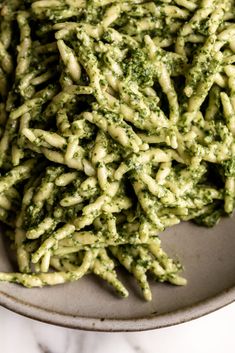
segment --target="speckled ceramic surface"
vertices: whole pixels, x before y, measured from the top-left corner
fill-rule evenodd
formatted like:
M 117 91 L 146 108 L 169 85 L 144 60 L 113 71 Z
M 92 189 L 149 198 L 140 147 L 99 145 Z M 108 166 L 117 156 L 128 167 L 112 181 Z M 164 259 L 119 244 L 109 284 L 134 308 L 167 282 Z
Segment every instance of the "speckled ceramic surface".
M 148 304 L 144 301 L 134 280 L 125 272 L 120 272 L 120 276 L 130 292 L 129 299 L 119 299 L 105 283 L 93 276 L 88 276 L 74 283 L 40 289 L 26 289 L 17 285 L 0 283 L 0 304 L 14 311 L 39 320 L 68 327 L 92 330 L 115 331 L 126 331 L 143 330 L 172 325 L 192 319 L 217 309 L 235 300 L 235 217 L 225 219 L 213 229 L 207 229 L 186 223 L 173 227 L 161 235 L 163 247 L 175 258 L 179 258 L 185 267 L 184 275 L 188 280 L 188 286 L 180 287 L 152 282 L 153 301 Z M 0 271 L 12 271 L 12 266 L 1 238 L 0 241 Z

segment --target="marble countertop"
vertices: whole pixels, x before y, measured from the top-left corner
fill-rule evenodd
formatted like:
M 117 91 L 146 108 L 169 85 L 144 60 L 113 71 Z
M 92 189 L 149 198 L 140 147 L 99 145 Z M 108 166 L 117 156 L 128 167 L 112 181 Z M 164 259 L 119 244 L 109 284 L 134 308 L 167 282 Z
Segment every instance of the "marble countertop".
M 235 315 L 235 302 L 226 307 L 206 316 L 190 322 L 175 326 L 151 331 L 132 333 L 100 333 L 71 330 L 42 323 L 23 317 L 0 307 L 0 353 L 121 353 L 210 353 L 235 353 L 234 329 Z

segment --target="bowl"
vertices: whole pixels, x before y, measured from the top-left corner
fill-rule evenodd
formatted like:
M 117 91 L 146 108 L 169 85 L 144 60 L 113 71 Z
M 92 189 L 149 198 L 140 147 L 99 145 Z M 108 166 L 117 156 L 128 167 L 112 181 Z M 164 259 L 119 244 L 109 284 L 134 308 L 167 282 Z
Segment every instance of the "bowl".
M 124 269 L 118 272 L 119 277 L 126 286 L 130 293 L 127 299 L 120 299 L 107 284 L 93 275 L 89 275 L 76 282 L 62 285 L 33 289 L 28 289 L 16 284 L 0 283 L 0 304 L 5 307 L 22 315 L 48 323 L 79 329 L 102 331 L 138 331 L 158 328 L 181 323 L 204 315 L 230 303 L 235 300 L 235 217 L 225 218 L 214 228 L 207 229 L 188 222 L 172 227 L 161 234 L 162 246 L 172 257 L 181 261 L 185 268 L 183 274 L 188 279 L 188 284 L 184 287 L 179 287 L 168 284 L 163 284 L 150 281 L 153 297 L 152 302 L 145 302 L 135 281 Z M 3 233 L 0 237 L 0 271 L 12 271 L 13 267 L 9 254 L 6 248 Z

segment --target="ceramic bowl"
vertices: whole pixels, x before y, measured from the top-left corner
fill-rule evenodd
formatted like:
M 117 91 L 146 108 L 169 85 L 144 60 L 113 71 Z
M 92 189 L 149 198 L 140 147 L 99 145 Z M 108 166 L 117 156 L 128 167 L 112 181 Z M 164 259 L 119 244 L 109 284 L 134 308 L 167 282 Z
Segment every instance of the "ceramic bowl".
M 235 218 L 224 218 L 216 227 L 209 229 L 188 223 L 184 223 L 169 229 L 161 235 L 163 248 L 174 258 L 179 259 L 185 268 L 183 275 L 189 280 L 186 287 L 178 287 L 168 284 L 163 284 L 150 281 L 153 295 L 153 302 L 145 302 L 135 281 L 128 273 L 120 270 L 119 275 L 131 294 L 127 299 L 120 299 L 105 282 L 92 275 L 86 276 L 77 282 L 51 287 L 47 287 L 40 289 L 26 289 L 19 285 L 4 283 L 0 283 L 0 304 L 5 307 L 23 315 L 46 322 L 72 328 L 102 331 L 132 331 L 152 329 L 181 323 L 201 316 L 232 302 L 235 298 Z M 0 271 L 12 271 L 12 264 L 2 236 L 0 240 Z

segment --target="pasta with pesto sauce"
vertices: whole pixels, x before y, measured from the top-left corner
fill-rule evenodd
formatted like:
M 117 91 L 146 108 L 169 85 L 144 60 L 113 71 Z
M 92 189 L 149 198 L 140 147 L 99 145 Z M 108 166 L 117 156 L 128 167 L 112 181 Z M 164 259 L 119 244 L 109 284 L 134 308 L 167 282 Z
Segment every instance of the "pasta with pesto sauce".
M 74 281 L 91 272 L 106 281 L 123 297 L 128 296 L 128 291 L 118 278 L 116 268 L 121 265 L 136 278 L 146 300 L 152 300 L 148 276 L 160 282 L 169 282 L 176 285 L 185 285 L 187 281 L 178 274 L 183 267 L 167 255 L 162 248 L 159 236 L 165 229 L 181 222 L 192 220 L 200 225 L 212 227 L 225 215 L 231 215 L 235 206 L 235 3 L 231 0 L 54 0 L 9 0 L 0 2 L 0 220 L 6 225 L 5 229 L 16 254 L 19 271 L 15 273 L 0 273 L 0 281 L 14 282 L 29 287 L 39 287 Z

